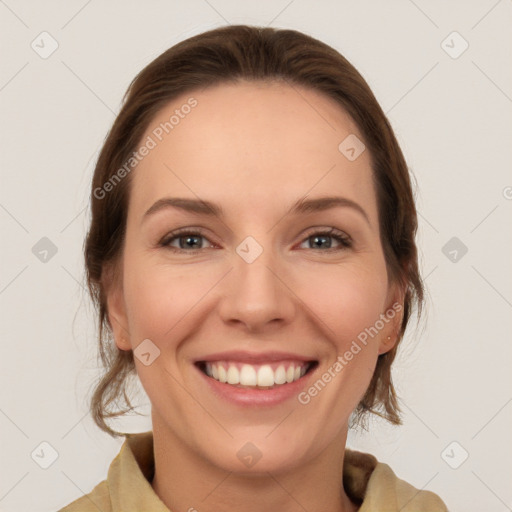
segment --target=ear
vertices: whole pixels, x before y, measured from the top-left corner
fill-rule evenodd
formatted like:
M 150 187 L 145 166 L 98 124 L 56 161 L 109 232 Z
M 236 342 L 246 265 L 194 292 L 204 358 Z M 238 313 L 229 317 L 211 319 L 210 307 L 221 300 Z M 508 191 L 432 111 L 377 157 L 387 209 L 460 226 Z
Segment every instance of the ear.
M 103 284 L 105 292 L 107 307 L 107 315 L 113 334 L 116 345 L 121 350 L 132 350 L 130 342 L 128 323 L 124 298 L 122 276 L 122 265 L 115 269 L 110 265 L 105 270 Z
M 383 354 L 391 350 L 397 343 L 404 313 L 405 287 L 395 282 L 390 286 L 386 302 L 386 308 L 381 317 L 385 325 L 381 332 L 379 344 L 379 355 Z

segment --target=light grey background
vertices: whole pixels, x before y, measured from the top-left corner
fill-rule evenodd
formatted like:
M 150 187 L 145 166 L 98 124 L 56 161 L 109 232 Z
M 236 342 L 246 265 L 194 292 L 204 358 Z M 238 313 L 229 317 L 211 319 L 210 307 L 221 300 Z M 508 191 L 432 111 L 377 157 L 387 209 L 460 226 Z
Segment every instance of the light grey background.
M 0 286 L 1 336 L 2 340 L 0 413 L 1 443 L 0 511 L 53 511 L 86 493 L 106 477 L 108 467 L 122 444 L 96 429 L 87 412 L 87 402 L 92 383 L 97 376 L 95 322 L 84 288 L 82 246 L 89 217 L 88 194 L 95 159 L 131 79 L 149 62 L 177 41 L 216 26 L 241 23 L 298 29 L 329 43 L 347 57 L 366 78 L 391 121 L 418 184 L 421 265 L 429 292 L 428 317 L 424 331 L 410 332 L 393 371 L 405 411 L 404 426 L 397 429 L 375 420 L 369 434 L 350 434 L 349 446 L 372 453 L 391 466 L 399 477 L 441 495 L 452 512 L 512 511 L 512 409 L 511 362 L 512 252 L 510 217 L 512 206 L 511 144 L 512 138 L 512 2 L 508 0 L 454 1 L 399 0 L 335 1 L 290 0 L 246 2 L 232 0 L 154 1 L 0 1 L 0 33 L 2 60 L 0 72 L 1 148 L 0 222 L 2 239 Z M 114 425 L 134 432 L 151 429 L 149 418 L 135 417 Z M 38 252 L 36 244 L 45 236 L 56 246 L 56 255 Z M 454 236 L 469 249 L 464 256 L 457 246 L 442 249 Z M 39 55 L 52 47 L 45 30 L 59 45 L 47 59 Z M 52 448 L 40 444 L 47 441 L 59 456 L 46 470 L 37 463 L 51 462 Z M 149 413 L 147 397 L 141 395 L 142 412 Z M 466 40 L 470 47 L 454 59 Z

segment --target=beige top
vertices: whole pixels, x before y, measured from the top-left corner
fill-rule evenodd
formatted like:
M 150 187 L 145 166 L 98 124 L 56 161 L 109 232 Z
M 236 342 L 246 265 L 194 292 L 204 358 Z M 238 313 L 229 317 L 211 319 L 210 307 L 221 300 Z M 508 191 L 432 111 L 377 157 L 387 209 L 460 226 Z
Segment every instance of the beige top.
M 119 452 L 110 465 L 107 479 L 96 485 L 90 493 L 79 498 L 58 511 L 61 512 L 171 512 L 154 491 L 151 485 L 154 473 L 153 431 L 128 435 Z M 437 495 L 429 491 L 419 490 L 397 477 L 388 465 L 377 461 L 373 455 L 346 449 L 344 461 L 343 482 L 346 493 L 355 502 L 360 504 L 359 512 L 449 512 L 444 503 Z

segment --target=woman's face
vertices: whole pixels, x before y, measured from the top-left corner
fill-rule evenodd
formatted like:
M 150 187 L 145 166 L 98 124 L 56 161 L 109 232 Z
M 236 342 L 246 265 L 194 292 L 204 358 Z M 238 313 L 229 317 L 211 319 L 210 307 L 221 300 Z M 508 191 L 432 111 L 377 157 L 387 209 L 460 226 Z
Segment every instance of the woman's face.
M 310 90 L 281 84 L 243 83 L 224 85 L 185 95 L 158 113 L 141 142 L 150 148 L 133 171 L 120 282 L 108 292 L 109 316 L 119 349 L 134 350 L 137 373 L 152 404 L 153 428 L 207 462 L 230 471 L 276 471 L 297 466 L 324 454 L 344 449 L 349 416 L 362 397 L 372 377 L 378 355 L 392 348 L 401 316 L 396 311 L 400 296 L 389 284 L 380 240 L 377 205 L 368 152 L 353 142 L 362 138 L 351 118 L 332 100 Z M 201 201 L 214 204 L 215 212 L 204 207 Z M 325 197 L 338 198 L 337 202 L 319 202 Z

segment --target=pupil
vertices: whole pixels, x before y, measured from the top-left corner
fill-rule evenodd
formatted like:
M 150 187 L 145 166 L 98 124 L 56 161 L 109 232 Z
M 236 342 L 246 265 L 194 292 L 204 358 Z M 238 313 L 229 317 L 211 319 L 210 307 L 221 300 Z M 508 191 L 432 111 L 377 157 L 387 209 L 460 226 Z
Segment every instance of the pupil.
M 318 246 L 322 246 L 322 243 L 326 243 L 327 248 L 331 248 L 330 236 L 322 235 L 317 235 L 310 237 L 310 242 L 313 240 L 312 245 Z M 185 244 L 180 243 L 181 248 L 188 247 L 194 247 L 194 239 L 197 243 L 197 240 L 201 237 L 193 236 L 183 237 L 179 240 L 181 241 L 185 239 Z M 200 245 L 200 243 L 197 244 Z
M 330 237 L 325 235 L 316 235 L 310 238 L 312 239 L 314 240 L 313 245 L 317 244 L 316 243 L 316 241 L 321 240 L 326 241 L 324 240 L 329 240 L 329 243 L 327 243 L 327 247 L 330 248 L 331 244 L 330 243 Z
M 179 240 L 181 240 L 185 239 L 185 246 L 188 247 L 192 247 L 194 244 L 193 240 L 198 240 L 199 237 L 195 236 L 189 236 L 187 237 L 183 237 Z M 180 244 L 182 249 L 183 247 L 184 249 L 184 244 Z M 190 241 L 192 243 L 189 245 Z

